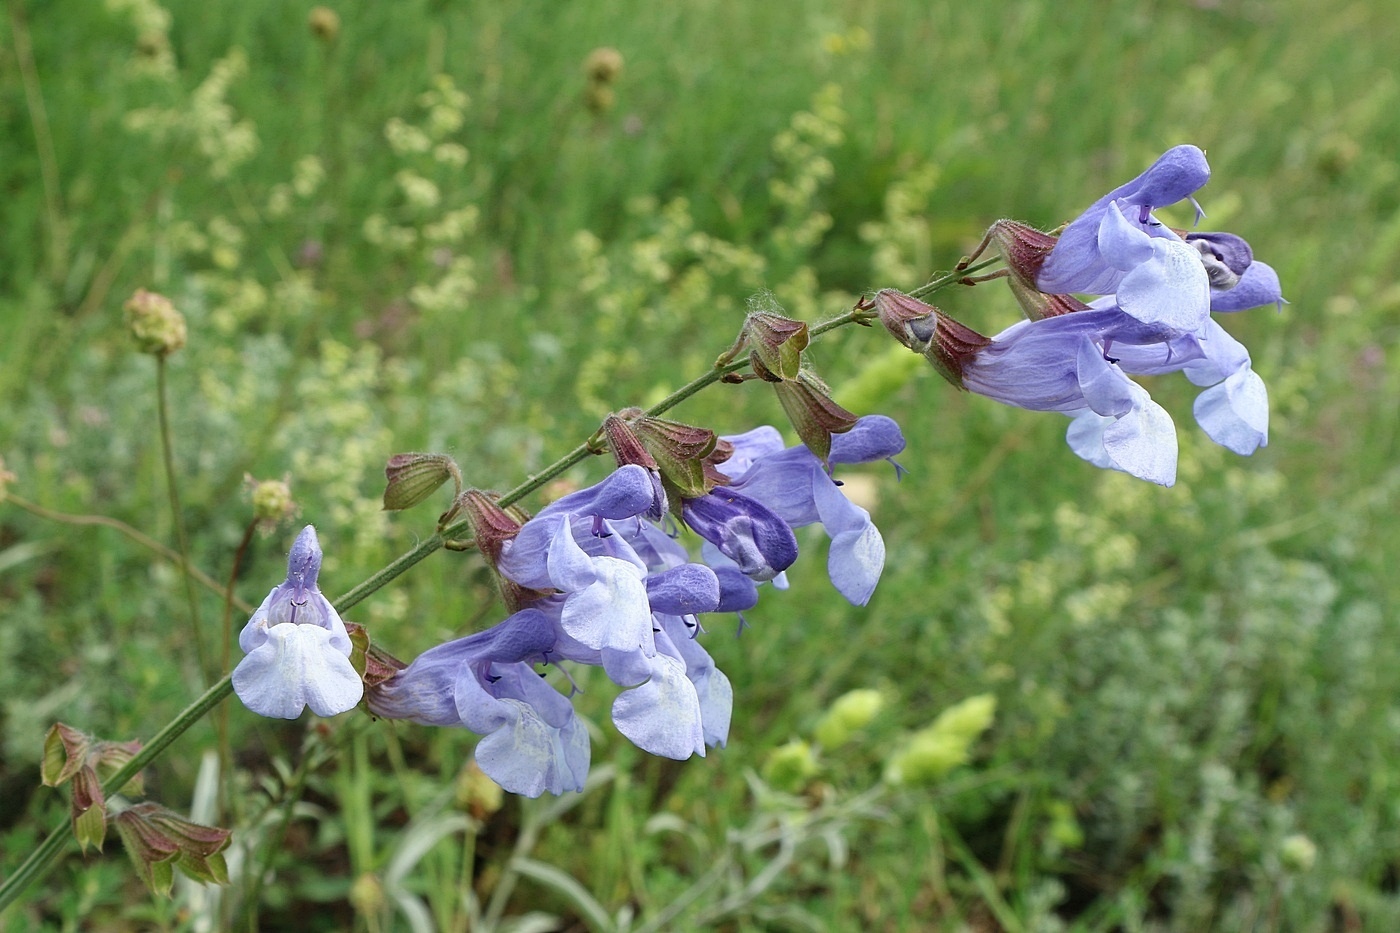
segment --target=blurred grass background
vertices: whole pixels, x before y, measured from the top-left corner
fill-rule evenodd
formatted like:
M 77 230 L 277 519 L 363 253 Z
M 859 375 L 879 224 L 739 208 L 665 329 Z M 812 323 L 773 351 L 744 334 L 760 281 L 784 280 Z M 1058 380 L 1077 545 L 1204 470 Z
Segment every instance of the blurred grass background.
M 9 2 L 0 30 L 0 449 L 16 495 L 69 515 L 105 514 L 173 543 L 157 436 L 152 361 L 133 352 L 120 305 L 137 286 L 168 293 L 189 319 L 190 345 L 169 360 L 184 515 L 196 564 L 223 580 L 250 514 L 243 477 L 285 477 L 328 551 L 321 585 L 334 597 L 432 531 L 433 505 L 393 517 L 379 511 L 383 460 L 399 450 L 449 451 L 476 485 L 506 488 L 578 443 L 610 408 L 648 403 L 705 368 L 737 331 L 748 296 L 767 288 L 791 314 L 816 321 L 877 286 L 911 288 L 956 262 L 998 216 L 1052 227 L 1180 141 L 1208 150 L 1207 228 L 1237 231 L 1279 272 L 1290 305 L 1229 318 L 1272 394 L 1271 446 L 1245 461 L 1212 446 L 1192 423 L 1185 380 L 1149 380 L 1183 438 L 1179 485 L 1166 491 L 1088 467 L 1065 448 L 1061 419 L 1003 408 L 894 363 L 877 331 L 833 334 L 810 353 L 846 406 L 896 416 L 910 441 L 903 483 L 871 472 L 890 561 L 870 607 L 847 607 L 825 582 L 821 538 L 808 536 L 789 592 L 768 592 L 740 640 L 716 618 L 706 645 L 736 685 L 730 747 L 684 764 L 645 759 L 610 728 L 604 683 L 576 701 L 594 721 L 594 787 L 570 808 L 510 800 L 497 810 L 471 781 L 468 733 L 258 721 L 235 705 L 227 818 L 241 838 L 226 901 L 151 901 L 122 856 L 73 856 L 1 924 L 7 929 L 195 929 L 217 917 L 270 930 L 461 927 L 469 891 L 522 929 L 670 929 L 1395 929 L 1400 926 L 1400 726 L 1396 495 L 1400 308 L 1399 15 L 1391 3 L 1320 0 L 935 4 L 822 0 L 806 3 L 352 4 L 327 17 L 295 3 Z M 8 873 L 64 813 L 61 795 L 36 787 L 42 733 L 56 719 L 109 738 L 149 737 L 199 691 L 177 570 L 110 528 L 48 522 L 0 503 L 0 870 Z M 442 553 L 352 612 L 388 650 L 406 657 L 500 616 L 475 558 Z M 919 793 L 879 790 L 883 763 L 942 710 L 994 694 L 996 717 L 965 763 Z M 782 766 L 839 695 L 877 687 L 889 703 L 848 745 Z M 749 385 L 706 392 L 675 414 L 726 433 L 782 418 L 772 396 Z M 148 792 L 177 810 L 189 805 L 213 730 L 190 732 L 148 777 Z M 293 526 L 254 540 L 236 591 L 254 603 L 281 575 Z M 1016 319 L 1009 292 L 992 285 L 943 294 L 940 305 L 985 331 Z M 601 46 L 621 53 L 621 71 L 591 84 L 585 62 Z M 212 634 L 222 602 L 203 593 L 200 614 Z

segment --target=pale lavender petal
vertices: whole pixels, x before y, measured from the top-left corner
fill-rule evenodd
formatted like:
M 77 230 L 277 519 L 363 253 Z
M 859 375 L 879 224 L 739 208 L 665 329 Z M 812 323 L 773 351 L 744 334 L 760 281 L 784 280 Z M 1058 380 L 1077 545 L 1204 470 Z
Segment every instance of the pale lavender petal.
M 235 669 L 232 676 L 234 690 L 250 711 L 272 718 L 296 719 L 307 705 L 319 716 L 331 716 L 353 709 L 363 696 L 363 683 L 344 653 L 332 644 L 332 632 L 319 626 L 282 623 L 268 627 L 264 643 L 245 656 Z
M 881 575 L 885 559 L 885 547 L 881 536 L 866 510 L 850 502 L 833 482 L 823 477 L 825 481 L 816 484 L 816 504 L 824 528 L 832 539 L 828 559 L 828 573 L 835 589 L 854 605 L 861 606 L 868 604 Z
M 544 519 L 557 525 L 552 532 L 546 558 L 548 584 L 564 592 L 574 592 L 591 586 L 597 578 L 595 567 L 595 558 L 591 558 L 579 545 L 574 536 L 571 518 L 567 515 L 557 515 Z
M 1127 272 L 1153 257 L 1152 238 L 1140 228 L 1129 222 L 1120 211 L 1116 202 L 1112 202 L 1105 212 L 1097 233 L 1097 246 L 1104 260 L 1112 267 L 1122 272 Z
M 712 658 L 699 643 L 695 636 L 696 625 L 676 616 L 664 615 L 658 617 L 663 631 L 685 665 L 686 676 L 693 684 L 699 701 L 704 739 L 707 745 L 725 747 L 731 721 L 733 702 L 733 691 L 729 679 L 716 668 Z
M 646 589 L 640 570 L 628 562 L 603 557 L 592 560 L 596 581 L 579 591 L 569 594 L 564 603 L 560 618 L 564 631 L 587 647 L 600 650 L 607 648 L 624 651 L 647 650 L 651 643 L 651 618 Z
M 1281 286 L 1276 270 L 1262 262 L 1254 261 L 1243 273 L 1237 285 L 1227 290 L 1211 289 L 1211 311 L 1224 313 L 1241 311 L 1272 304 L 1281 309 L 1286 302 L 1281 293 Z
M 1066 435 L 1067 444 L 1075 454 L 1092 464 L 1102 469 L 1113 469 L 1113 462 L 1104 447 L 1104 429 L 1115 420 L 1102 416 L 1089 409 L 1084 409 L 1075 413 L 1069 413 L 1072 420 Z
M 1210 312 L 1210 294 L 1208 277 L 1195 252 L 1179 240 L 1152 238 L 1152 261 L 1142 263 L 1126 274 L 1116 292 L 1117 305 L 1121 310 L 1139 321 L 1161 329 L 1164 339 L 1192 332 L 1204 323 Z
M 1115 468 L 1134 476 L 1164 486 L 1172 486 L 1175 481 L 1178 445 L 1174 425 L 1169 415 L 1143 392 L 1136 407 L 1129 413 L 1104 427 L 1103 444 Z
M 641 749 L 653 754 L 678 760 L 684 760 L 694 754 L 705 755 L 705 744 L 700 704 L 694 685 L 685 675 L 685 664 L 678 659 L 659 652 L 651 661 L 651 677 L 646 683 L 623 692 L 615 700 L 612 709 L 612 718 L 619 731 Z
M 1077 347 L 1076 370 L 1084 404 L 1100 415 L 1118 417 L 1132 409 L 1134 396 L 1133 391 L 1136 387 L 1117 367 L 1104 358 L 1103 350 L 1087 339 L 1082 339 Z
M 1193 409 L 1197 421 L 1209 437 L 1218 444 L 1242 456 L 1250 456 L 1256 449 L 1267 445 L 1269 409 L 1267 390 L 1261 378 L 1247 366 L 1215 386 L 1208 388 L 1197 397 Z

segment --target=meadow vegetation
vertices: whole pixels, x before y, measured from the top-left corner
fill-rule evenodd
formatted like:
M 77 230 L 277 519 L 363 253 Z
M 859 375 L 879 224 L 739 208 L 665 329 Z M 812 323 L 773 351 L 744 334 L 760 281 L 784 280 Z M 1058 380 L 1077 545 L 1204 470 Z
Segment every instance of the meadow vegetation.
M 401 450 L 447 451 L 478 486 L 507 489 L 587 438 L 611 409 L 651 403 L 707 368 L 734 337 L 752 295 L 815 323 L 883 286 L 912 289 L 958 261 L 999 216 L 1051 229 L 1182 141 L 1208 151 L 1207 227 L 1239 232 L 1280 275 L 1289 305 L 1230 317 L 1271 392 L 1271 444 L 1247 460 L 1212 445 L 1190 421 L 1193 388 L 1177 377 L 1148 380 L 1182 435 L 1178 483 L 1168 490 L 1088 466 L 1064 447 L 1064 420 L 958 393 L 877 330 L 843 328 L 810 351 L 843 406 L 895 416 L 909 440 L 898 485 L 883 469 L 856 477 L 890 552 L 871 605 L 851 608 L 825 580 L 822 537 L 805 533 L 789 591 L 767 592 L 740 638 L 716 615 L 706 646 L 736 687 L 729 747 L 683 763 L 648 758 L 609 728 L 605 681 L 582 676 L 576 706 L 594 722 L 592 777 L 583 795 L 502 799 L 471 767 L 472 734 L 347 716 L 276 723 L 227 701 L 228 760 L 216 755 L 220 714 L 194 727 L 145 776 L 149 797 L 235 830 L 224 889 L 177 882 L 172 899 L 151 898 L 112 836 L 102 854 L 72 852 L 5 915 L 0 929 L 605 930 L 1392 930 L 1400 928 L 1400 582 L 1400 437 L 1400 77 L 1400 15 L 1386 2 L 914 2 L 456 4 L 426 0 L 334 8 L 267 2 L 11 0 L 0 26 L 0 411 L 0 877 L 8 874 L 68 812 L 63 794 L 38 785 L 43 736 L 56 720 L 108 739 L 148 738 L 204 689 L 180 566 L 106 519 L 176 546 L 157 424 L 155 365 L 134 349 L 121 306 L 137 287 L 168 294 L 188 320 L 188 343 L 165 364 L 182 518 L 193 564 L 224 586 L 252 517 L 246 478 L 287 479 L 300 517 L 250 539 L 232 589 L 245 606 L 281 580 L 292 536 L 314 522 L 326 550 L 321 586 L 335 597 L 429 535 L 447 494 L 404 514 L 381 510 L 384 461 Z M 348 614 L 404 659 L 501 618 L 489 578 L 475 555 L 440 552 Z M 724 433 L 784 420 L 771 394 L 751 385 L 713 387 L 674 414 Z M 940 293 L 939 306 L 991 334 L 1019 316 L 1006 287 L 992 283 Z M 886 782 L 886 770 L 929 729 L 947 758 L 916 788 Z M 200 588 L 192 608 L 217 660 L 225 598 Z M 608 465 L 594 459 L 551 490 L 595 482 Z

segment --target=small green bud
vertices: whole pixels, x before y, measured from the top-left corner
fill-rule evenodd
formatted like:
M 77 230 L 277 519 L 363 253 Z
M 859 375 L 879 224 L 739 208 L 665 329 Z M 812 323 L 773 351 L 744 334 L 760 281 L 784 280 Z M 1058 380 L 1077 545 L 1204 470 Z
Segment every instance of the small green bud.
M 773 787 L 792 793 L 800 792 L 820 768 L 810 744 L 802 740 L 792 740 L 769 753 L 763 767 L 763 777 Z
M 1061 849 L 1077 849 L 1084 844 L 1084 832 L 1077 819 L 1072 805 L 1062 800 L 1055 800 L 1048 805 L 1047 810 L 1050 820 L 1047 832 L 1049 839 Z
M 996 708 L 996 697 L 992 694 L 981 694 L 967 699 L 944 710 L 934 722 L 933 728 L 949 735 L 968 740 L 975 739 L 992 724 Z
M 885 698 L 878 689 L 857 689 L 838 697 L 814 729 L 814 736 L 823 748 L 832 749 L 844 744 L 871 721 L 884 706 Z
M 711 430 L 666 419 L 649 417 L 636 410 L 625 410 L 622 415 L 632 419 L 628 423 L 638 442 L 644 449 L 663 479 L 672 510 L 680 510 L 680 500 L 706 494 L 723 481 L 723 477 L 707 467 L 707 462 L 717 450 L 718 438 Z M 645 461 L 630 461 L 649 466 Z
M 41 768 L 41 780 L 46 786 L 57 787 L 69 780 L 81 768 L 87 765 L 92 743 L 91 737 L 63 723 L 55 723 L 47 733 L 44 741 Z
M 589 110 L 596 114 L 605 114 L 615 106 L 616 92 L 611 86 L 599 83 L 590 83 L 585 90 L 584 97 L 585 103 Z
M 124 305 L 126 325 L 136 339 L 140 351 L 158 356 L 165 356 L 183 347 L 187 338 L 187 330 L 184 317 L 165 296 L 139 288 Z
M 197 824 L 156 803 L 145 802 L 131 806 L 116 816 L 115 825 L 126 849 L 142 878 L 153 893 L 168 896 L 173 883 L 173 869 L 177 867 L 187 876 L 202 883 L 225 884 L 229 881 L 226 864 L 221 852 L 229 845 L 231 830 Z
M 399 672 L 407 668 L 406 664 L 372 643 L 368 631 L 364 626 L 345 619 L 345 625 L 352 648 L 350 658 L 351 665 L 361 677 L 367 687 L 373 687 L 390 679 Z
M 833 401 L 829 388 L 810 370 L 801 370 L 795 379 L 775 383 L 774 387 L 783 408 L 802 442 L 824 463 L 830 453 L 832 435 L 848 432 L 858 420 L 855 415 Z
M 245 484 L 251 501 L 253 516 L 263 534 L 270 534 L 278 525 L 296 515 L 298 508 L 292 496 L 287 477 L 280 480 L 255 480 L 251 475 L 245 475 Z
M 1288 835 L 1281 842 L 1279 850 L 1280 861 L 1285 870 L 1294 873 L 1305 873 L 1311 870 L 1317 859 L 1317 845 L 1307 836 L 1301 833 Z
M 125 849 L 143 880 L 152 893 L 168 896 L 173 884 L 173 866 L 179 854 L 179 847 L 175 842 L 145 819 L 144 808 L 155 805 L 139 804 L 123 811 L 115 817 L 114 823 Z
M 769 311 L 753 310 L 747 317 L 744 330 L 755 361 L 755 372 L 768 381 L 796 379 L 801 369 L 802 353 L 811 341 L 808 324 Z
M 363 917 L 378 917 L 386 905 L 386 901 L 383 884 L 373 872 L 363 872 L 352 884 L 347 898 L 356 913 Z
M 101 786 L 101 782 L 93 768 L 84 766 L 75 773 L 72 783 L 71 817 L 74 835 L 84 852 L 90 843 L 100 851 L 105 838 L 106 826 L 106 801 Z

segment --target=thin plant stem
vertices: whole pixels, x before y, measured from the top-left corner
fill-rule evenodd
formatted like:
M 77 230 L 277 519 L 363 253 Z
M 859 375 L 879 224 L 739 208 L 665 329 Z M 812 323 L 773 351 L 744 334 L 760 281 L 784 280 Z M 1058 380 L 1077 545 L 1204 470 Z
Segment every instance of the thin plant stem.
M 166 355 L 160 353 L 157 358 L 157 395 L 158 415 L 164 465 L 166 471 L 171 511 L 181 563 L 189 615 L 189 623 L 195 645 L 201 680 L 207 684 L 210 675 L 210 666 L 198 609 L 198 601 L 192 575 L 188 572 L 189 562 L 189 549 L 178 490 L 179 483 L 174 463 L 173 442 L 169 422 Z
M 11 0 L 8 4 L 15 57 L 24 90 L 41 173 L 49 232 L 49 248 L 50 272 L 53 282 L 61 283 L 66 275 L 67 229 L 64 219 L 60 178 L 56 152 L 22 5 L 18 0 Z
M 163 557 L 192 575 L 196 581 L 210 591 L 221 595 L 225 595 L 225 587 L 181 556 L 178 552 L 135 528 L 119 520 L 103 515 L 64 513 L 44 507 L 7 491 L 3 501 L 16 506 L 42 519 L 78 526 L 101 526 L 113 529 L 145 548 Z M 253 606 L 235 595 L 232 604 L 242 612 L 252 612 Z
M 920 298 L 954 284 L 1002 261 L 1000 257 L 992 257 L 972 265 L 965 269 L 948 272 L 936 277 L 924 285 L 909 292 L 910 297 Z

